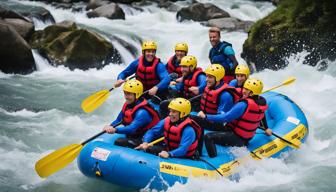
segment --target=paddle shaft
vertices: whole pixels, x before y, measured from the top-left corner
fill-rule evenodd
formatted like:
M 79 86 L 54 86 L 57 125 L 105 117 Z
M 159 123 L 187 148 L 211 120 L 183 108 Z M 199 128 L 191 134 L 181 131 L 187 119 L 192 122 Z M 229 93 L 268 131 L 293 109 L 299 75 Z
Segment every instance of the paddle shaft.
M 297 148 L 298 148 L 300 147 L 295 144 L 280 136 L 273 132 L 272 131 L 272 135 L 278 138 L 287 143 L 296 147 Z M 262 127 L 260 127 L 261 129 L 266 130 L 262 123 L 261 122 Z
M 105 133 L 106 131 L 105 130 L 91 137 L 85 141 L 80 144 L 83 145 L 83 146 L 94 139 Z M 122 124 L 122 122 L 120 122 L 113 127 L 116 127 Z

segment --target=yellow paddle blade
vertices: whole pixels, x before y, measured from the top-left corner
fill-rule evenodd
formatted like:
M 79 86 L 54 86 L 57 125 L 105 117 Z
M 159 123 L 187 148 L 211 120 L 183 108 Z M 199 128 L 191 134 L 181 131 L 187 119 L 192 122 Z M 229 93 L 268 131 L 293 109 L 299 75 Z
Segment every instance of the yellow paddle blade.
M 81 107 L 84 112 L 89 113 L 93 111 L 105 102 L 105 101 L 108 97 L 110 92 L 108 91 L 110 90 L 101 90 L 88 97 L 82 102 Z
M 45 178 L 54 173 L 65 167 L 69 164 L 77 157 L 83 146 L 80 144 L 72 144 L 57 150 L 49 154 L 38 161 L 35 165 L 35 169 L 37 173 L 40 177 Z
M 296 79 L 295 77 L 290 77 L 282 83 L 284 84 L 282 85 L 288 85 L 294 82 Z
M 162 137 L 158 139 L 148 144 L 151 146 L 152 146 L 164 140 L 164 137 Z
M 285 80 L 282 84 L 275 86 L 267 90 L 262 92 L 263 93 L 265 93 L 278 88 L 285 85 L 288 85 L 294 82 L 296 79 L 295 77 L 289 77 L 289 78 Z

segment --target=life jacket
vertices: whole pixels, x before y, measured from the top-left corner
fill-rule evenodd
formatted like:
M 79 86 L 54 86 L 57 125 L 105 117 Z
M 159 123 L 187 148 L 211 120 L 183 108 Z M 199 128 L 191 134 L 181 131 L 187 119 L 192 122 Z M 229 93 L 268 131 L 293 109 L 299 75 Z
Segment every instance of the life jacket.
M 151 128 L 159 122 L 160 120 L 158 113 L 148 104 L 147 100 L 144 99 L 143 101 L 132 108 L 128 106 L 127 102 L 123 105 L 122 110 L 123 115 L 122 124 L 126 126 L 132 123 L 133 120 L 136 113 L 139 109 L 144 109 L 149 112 L 150 116 L 151 114 L 152 119 L 151 123 L 142 127 L 137 128 L 136 132 L 131 135 L 137 137 L 139 137 L 143 136 L 147 130 Z
M 259 126 L 260 125 L 260 121 L 264 118 L 265 114 L 264 114 L 268 107 L 267 104 L 263 105 L 260 105 L 256 103 L 255 99 L 249 98 L 248 98 L 241 101 L 246 102 L 247 102 L 247 107 L 245 111 L 242 116 L 238 119 L 231 122 L 226 125 L 231 128 L 235 134 L 236 134 L 244 139 L 248 140 L 252 138 L 255 134 L 256 130 Z
M 178 148 L 180 144 L 182 138 L 182 134 L 184 129 L 187 125 L 191 126 L 194 130 L 196 134 L 196 138 L 194 142 L 189 146 L 186 154 L 185 157 L 192 157 L 197 149 L 198 145 L 198 142 L 201 136 L 201 128 L 196 122 L 189 118 L 187 118 L 177 126 L 172 125 L 170 119 L 170 117 L 166 117 L 164 121 L 164 141 L 167 147 L 168 152 Z
M 184 86 L 183 88 L 184 92 L 184 97 L 187 99 L 192 98 L 190 97 L 196 96 L 195 94 L 190 91 L 189 90 L 190 87 L 195 86 L 199 86 L 197 82 L 197 79 L 200 74 L 204 74 L 204 73 L 201 68 L 196 68 L 193 72 L 191 76 L 187 78 L 183 78 L 183 82 Z
M 182 76 L 181 67 L 179 66 L 176 67 L 174 63 L 174 62 L 176 58 L 176 56 L 172 56 L 172 58 L 171 56 L 167 63 L 167 69 L 169 74 L 173 73 L 177 73 L 179 78 L 180 77 Z
M 235 78 L 235 76 L 234 71 L 235 71 L 234 67 L 231 68 L 230 66 L 232 63 L 231 59 L 225 54 L 224 55 L 224 51 L 227 46 L 231 46 L 232 48 L 232 44 L 225 41 L 221 41 L 219 47 L 217 48 L 218 47 L 214 48 L 214 47 L 210 49 L 209 56 L 210 62 L 213 64 L 217 63 L 222 65 L 225 69 L 225 77 L 223 78 L 224 82 L 229 83 L 229 81 L 230 81 Z
M 233 100 L 234 103 L 238 102 L 242 96 L 241 93 L 237 92 L 236 88 L 229 86 L 227 85 L 229 84 L 224 83 L 222 86 L 216 89 L 211 89 L 207 86 L 204 91 L 202 95 L 201 102 L 201 110 L 206 113 L 209 114 L 217 114 L 218 111 L 219 99 L 222 92 L 226 91 L 232 96 Z
M 156 72 L 157 65 L 158 65 L 160 61 L 156 56 L 154 59 L 151 66 L 145 66 L 144 63 L 144 59 L 146 59 L 142 56 L 141 56 L 138 61 L 139 62 L 138 65 L 136 73 L 136 79 L 142 82 L 142 83 L 144 87 L 144 91 L 146 91 L 150 89 L 154 86 L 158 84 L 160 81 L 160 79 Z

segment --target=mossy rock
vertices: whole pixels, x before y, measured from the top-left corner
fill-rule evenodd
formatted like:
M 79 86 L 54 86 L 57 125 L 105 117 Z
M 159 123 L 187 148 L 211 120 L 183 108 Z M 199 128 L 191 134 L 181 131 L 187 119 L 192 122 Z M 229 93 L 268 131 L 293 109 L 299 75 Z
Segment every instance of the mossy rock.
M 254 24 L 249 31 L 248 39 L 244 43 L 242 57 L 249 63 L 255 63 L 257 70 L 261 70 L 265 68 L 275 69 L 276 70 L 287 66 L 286 58 L 291 54 L 294 54 L 305 50 L 311 53 L 306 57 L 305 63 L 315 66 L 321 59 L 326 59 L 335 60 L 336 56 L 336 8 L 336 1 L 332 0 L 319 1 L 311 0 L 283 0 L 275 11 L 263 19 Z
M 111 62 L 119 64 L 121 63 L 121 56 L 118 51 L 114 48 L 112 44 L 102 37 L 95 33 L 85 29 L 77 29 L 76 25 L 71 23 L 64 25 L 53 25 L 46 28 L 43 31 L 39 31 L 32 36 L 31 44 L 34 48 L 38 49 L 40 53 L 55 65 L 64 65 L 72 69 L 79 69 L 86 70 L 90 68 L 101 68 Z

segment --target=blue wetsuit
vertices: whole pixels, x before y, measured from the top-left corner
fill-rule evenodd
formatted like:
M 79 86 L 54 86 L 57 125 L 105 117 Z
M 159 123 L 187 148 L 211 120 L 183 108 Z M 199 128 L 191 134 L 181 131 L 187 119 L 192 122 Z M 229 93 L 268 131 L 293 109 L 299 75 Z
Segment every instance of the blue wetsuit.
M 229 82 L 229 86 L 236 87 L 237 89 L 238 85 L 238 80 L 237 79 L 233 79 L 233 80 Z
M 183 130 L 181 139 L 179 147 L 176 149 L 168 152 L 171 157 L 182 157 L 186 155 L 189 147 L 194 142 L 196 138 L 196 134 L 194 130 L 191 126 L 187 125 Z M 147 143 L 151 142 L 154 138 L 159 138 L 157 137 L 163 136 L 164 128 L 164 119 L 163 119 L 155 126 L 154 127 L 147 131 L 143 138 L 143 142 L 147 142 Z
M 135 114 L 134 117 L 133 121 L 129 125 L 121 127 L 117 127 L 116 129 L 116 133 L 126 134 L 130 134 L 135 133 L 136 130 L 141 127 L 145 126 L 151 122 L 152 121 L 152 117 L 148 111 L 144 109 L 138 109 Z M 118 123 L 122 121 L 124 114 L 123 116 L 122 110 L 118 115 L 116 119 L 111 124 L 111 126 L 115 126 Z M 138 100 L 136 103 L 137 104 L 141 103 L 142 102 Z
M 199 94 L 202 94 L 206 86 L 206 78 L 205 74 L 199 74 L 197 78 L 197 82 L 199 90 Z M 181 92 L 185 91 L 184 90 L 184 83 L 183 81 L 175 85 L 169 86 L 170 89 L 175 90 Z M 187 78 L 193 75 L 191 74 L 190 73 L 187 77 Z
M 232 108 L 232 109 L 226 112 L 220 113 L 222 114 L 213 115 L 207 114 L 206 117 L 207 120 L 212 121 L 218 123 L 223 123 L 230 122 L 241 117 L 244 113 L 247 107 L 247 103 L 245 102 L 237 102 Z
M 158 90 L 163 90 L 167 88 L 168 88 L 170 82 L 170 78 L 165 66 L 163 63 L 159 62 L 156 68 L 156 73 L 158 76 L 160 80 L 160 82 L 156 85 L 158 88 Z M 118 80 L 121 79 L 125 80 L 126 78 L 135 73 L 138 67 L 139 61 L 139 59 L 137 59 L 134 61 L 129 65 L 119 74 L 117 78 Z M 151 65 L 151 63 L 147 62 L 145 58 L 144 61 L 144 65 L 147 66 Z

